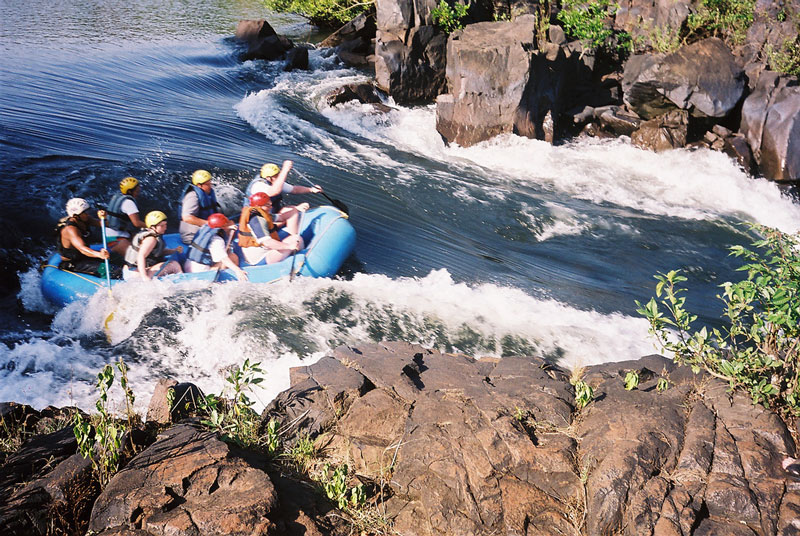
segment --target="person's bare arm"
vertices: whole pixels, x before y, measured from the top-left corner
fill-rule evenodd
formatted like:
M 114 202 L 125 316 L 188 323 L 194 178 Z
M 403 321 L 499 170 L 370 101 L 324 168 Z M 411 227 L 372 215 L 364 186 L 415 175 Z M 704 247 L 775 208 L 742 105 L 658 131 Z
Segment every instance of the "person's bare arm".
M 99 251 L 94 250 L 86 245 L 83 239 L 74 226 L 70 226 L 65 228 L 65 232 L 68 240 L 68 245 L 73 247 L 83 254 L 88 257 L 103 259 L 109 258 L 109 254 L 107 250 L 103 249 Z
M 281 170 L 275 179 L 270 185 L 267 190 L 267 194 L 271 197 L 275 196 L 281 193 L 282 189 L 287 177 L 293 166 L 293 162 L 291 160 L 287 160 L 283 162 Z
M 141 229 L 145 229 L 147 227 L 146 226 L 145 222 L 141 220 L 138 211 L 137 213 L 133 213 L 128 215 L 131 222 L 134 226 Z

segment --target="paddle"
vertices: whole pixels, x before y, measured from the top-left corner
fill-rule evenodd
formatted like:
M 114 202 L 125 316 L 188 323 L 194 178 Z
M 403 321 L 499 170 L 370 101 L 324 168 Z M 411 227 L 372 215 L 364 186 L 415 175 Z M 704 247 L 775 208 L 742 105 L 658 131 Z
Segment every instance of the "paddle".
M 235 233 L 235 229 L 231 229 L 229 236 L 225 245 L 225 250 L 224 254 L 227 256 Z M 216 283 L 219 276 L 223 265 L 221 260 L 220 264 L 215 274 L 214 278 L 211 283 Z
M 323 191 L 319 193 L 321 193 L 324 197 L 330 201 L 332 205 L 341 211 L 348 215 L 349 215 L 349 210 L 347 206 L 342 202 L 336 199 L 330 197 Z M 317 186 L 313 183 L 304 175 L 298 173 L 298 175 L 305 181 L 312 186 Z
M 290 270 L 290 283 L 293 281 L 295 273 L 294 270 L 295 262 L 297 253 L 299 253 L 299 247 L 293 251 L 292 260 Z M 305 211 L 301 211 L 298 224 L 298 232 L 299 234 L 302 230 L 303 216 L 304 218 Z
M 110 279 L 110 267 L 108 258 L 104 259 L 105 265 L 105 272 L 109 297 L 112 297 L 112 293 Z M 107 252 L 107 239 L 105 221 L 105 217 L 103 214 L 100 218 L 103 247 Z M 107 317 L 104 322 L 104 328 L 106 332 L 107 340 L 108 338 L 110 343 L 110 336 L 108 332 L 108 326 L 114 316 L 114 310 Z

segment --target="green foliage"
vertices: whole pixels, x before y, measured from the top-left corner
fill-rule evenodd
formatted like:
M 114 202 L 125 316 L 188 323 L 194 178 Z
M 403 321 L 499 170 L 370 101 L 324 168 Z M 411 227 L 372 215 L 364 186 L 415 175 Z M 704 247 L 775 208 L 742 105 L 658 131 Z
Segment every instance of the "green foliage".
M 364 505 L 366 501 L 366 494 L 363 484 L 359 484 L 353 488 L 349 488 L 347 484 L 349 467 L 345 464 L 333 467 L 329 464 L 326 464 L 320 478 L 320 481 L 327 496 L 330 500 L 337 504 L 338 508 L 345 510 L 349 508 L 358 508 Z
M 449 34 L 461 29 L 464 27 L 463 20 L 467 14 L 471 4 L 464 4 L 456 3 L 452 6 L 445 0 L 441 0 L 437 7 L 431 10 L 432 22 L 446 33 Z
M 780 48 L 775 48 L 769 43 L 764 46 L 764 53 L 770 69 L 781 73 L 800 77 L 800 36 L 793 41 L 789 38 L 783 42 Z
M 639 374 L 635 371 L 629 371 L 626 375 L 624 381 L 624 385 L 626 390 L 632 390 L 638 387 L 639 381 Z
M 246 447 L 261 447 L 263 442 L 258 433 L 259 416 L 252 408 L 253 403 L 248 396 L 252 389 L 263 381 L 263 377 L 258 376 L 264 372 L 260 367 L 260 362 L 251 363 L 246 358 L 241 367 L 232 369 L 226 378 L 228 385 L 222 395 L 218 396 L 211 394 L 201 398 L 199 405 L 201 410 L 207 417 L 200 422 L 205 426 L 221 435 L 225 439 Z M 227 400 L 222 397 L 226 394 L 230 395 Z
M 294 464 L 300 470 L 306 472 L 308 471 L 318 456 L 318 452 L 314 442 L 308 434 L 301 434 L 297 439 L 294 445 L 289 450 L 286 455 Z
M 86 420 L 78 412 L 75 416 L 73 429 L 78 445 L 78 450 L 84 458 L 90 459 L 94 472 L 102 487 L 106 485 L 119 468 L 123 448 L 122 439 L 125 432 L 130 430 L 134 423 L 133 404 L 135 397 L 127 382 L 127 367 L 121 357 L 116 367 L 120 370 L 120 384 L 125 396 L 127 412 L 127 427 L 115 420 L 109 409 L 108 394 L 114 383 L 114 366 L 106 365 L 98 375 L 97 387 L 101 393 L 95 405 L 98 413 Z
M 666 391 L 669 387 L 669 382 L 666 378 L 662 377 L 658 379 L 656 387 L 657 392 L 662 392 Z
M 683 43 L 683 36 L 680 27 L 662 26 L 655 26 L 649 21 L 644 21 L 640 19 L 639 26 L 641 29 L 641 34 L 633 40 L 634 49 L 639 50 L 650 49 L 659 53 L 671 53 L 676 51 Z
M 268 423 L 266 427 L 263 442 L 264 447 L 269 455 L 277 455 L 280 448 L 279 429 L 279 424 L 277 420 L 273 418 Z
M 616 4 L 612 6 L 608 0 L 593 0 L 586 2 L 579 0 L 565 0 L 557 17 L 564 27 L 567 36 L 586 42 L 590 48 L 598 48 L 604 45 L 613 33 L 608 21 L 618 8 Z
M 687 30 L 689 37 L 692 41 L 708 37 L 719 37 L 733 44 L 741 44 L 745 39 L 747 31 L 753 22 L 756 0 L 703 0 L 697 12 L 689 15 L 687 22 Z
M 374 0 L 361 1 L 357 0 L 265 0 L 265 6 L 276 12 L 286 12 L 295 13 L 308 18 L 311 23 L 317 26 L 327 28 L 337 28 L 360 14 L 369 10 L 374 6 Z
M 717 296 L 724 304 L 722 328 L 692 330 L 692 324 L 698 318 L 685 308 L 685 289 L 678 286 L 687 280 L 677 270 L 657 275 L 656 295 L 645 306 L 637 302 L 638 312 L 648 318 L 651 333 L 655 335 L 662 348 L 674 353 L 675 362 L 688 365 L 696 372 L 702 370 L 729 383 L 731 388 L 742 389 L 749 393 L 754 404 L 762 404 L 784 413 L 796 415 L 800 413 L 800 383 L 798 363 L 798 346 L 800 339 L 800 237 L 752 223 L 749 227 L 763 238 L 753 242 L 753 249 L 738 246 L 730 247 L 731 255 L 743 260 L 739 270 L 747 273 L 747 278 L 736 283 L 726 282 L 721 285 L 722 294 Z
M 580 411 L 588 405 L 593 399 L 594 395 L 592 387 L 582 380 L 579 380 L 574 384 L 576 409 Z

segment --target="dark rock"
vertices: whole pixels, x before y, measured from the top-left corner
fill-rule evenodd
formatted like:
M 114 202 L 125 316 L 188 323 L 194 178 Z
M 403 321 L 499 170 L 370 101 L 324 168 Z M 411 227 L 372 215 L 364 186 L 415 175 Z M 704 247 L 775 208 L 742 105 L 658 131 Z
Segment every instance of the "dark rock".
M 743 169 L 746 173 L 752 173 L 753 169 L 753 159 L 751 150 L 746 138 L 740 134 L 725 137 L 722 151 L 735 160 Z
M 377 85 L 401 104 L 432 100 L 446 89 L 445 69 L 446 59 L 447 36 L 434 27 L 430 13 L 436 3 L 431 1 L 416 3 L 412 0 L 387 0 L 376 3 L 376 11 L 375 77 Z
M 369 83 L 354 84 L 345 85 L 330 92 L 326 97 L 326 101 L 329 106 L 333 106 L 354 100 L 356 100 L 363 104 L 378 104 L 382 103 L 380 92 L 373 84 Z
M 369 62 L 368 58 L 375 50 L 374 42 L 376 35 L 375 13 L 362 13 L 329 36 L 318 46 L 323 47 L 336 47 L 336 52 L 340 59 L 351 66 L 364 65 Z
M 309 56 L 308 49 L 304 47 L 294 47 L 287 52 L 287 63 L 284 70 L 288 71 L 297 70 L 309 70 Z
M 0 469 L 0 503 L 2 503 L 2 498 L 13 492 L 14 488 L 21 483 L 33 480 L 42 474 L 49 471 L 58 463 L 75 453 L 77 449 L 77 443 L 71 426 L 68 426 L 59 431 L 44 435 L 34 437 L 22 445 L 20 449 L 6 459 Z
M 268 61 L 275 60 L 283 56 L 283 54 L 294 46 L 288 38 L 278 35 L 265 19 L 259 20 L 242 20 L 238 22 L 235 38 L 247 45 L 246 50 L 242 56 L 243 60 L 263 59 Z
M 635 36 L 644 36 L 655 28 L 669 28 L 678 29 L 684 24 L 689 14 L 695 11 L 692 0 L 676 0 L 667 2 L 661 1 L 654 2 L 650 0 L 623 0 L 618 3 L 619 7 L 615 13 L 614 22 L 615 29 L 627 31 Z M 647 21 L 646 25 L 642 21 Z
M 743 105 L 740 131 L 746 138 L 761 173 L 773 181 L 800 180 L 800 87 L 796 78 L 780 76 L 776 73 L 766 72 L 760 78 L 754 92 L 746 98 Z
M 203 395 L 199 388 L 191 383 L 179 383 L 173 379 L 163 378 L 156 385 L 146 415 L 147 422 L 154 422 L 162 425 L 177 422 L 196 413 L 200 400 Z M 168 392 L 172 389 L 172 407 L 170 408 Z
M 31 430 L 41 417 L 40 413 L 29 405 L 12 402 L 4 402 L 0 404 L 0 438 L 10 438 L 19 428 Z
M 595 110 L 595 116 L 600 127 L 607 132 L 612 133 L 618 136 L 624 135 L 631 136 L 641 125 L 641 121 L 638 116 L 618 106 L 607 106 Z
M 682 147 L 686 145 L 688 128 L 688 113 L 684 110 L 674 110 L 663 115 L 642 123 L 639 129 L 630 136 L 633 145 L 658 152 Z
M 566 36 L 563 29 L 559 26 L 554 25 L 550 25 L 548 31 L 548 40 L 552 43 L 558 45 L 562 45 L 566 43 Z
M 684 46 L 671 55 L 649 54 L 632 56 L 626 63 L 622 85 L 625 103 L 642 118 L 650 119 L 676 108 L 689 111 L 692 116 L 722 118 L 728 116 L 744 96 L 745 78 L 743 70 L 739 67 L 727 46 L 720 39 L 710 38 L 699 42 Z
M 114 476 L 95 503 L 88 529 L 96 531 L 114 527 L 145 530 L 155 535 L 178 534 L 233 535 L 268 534 L 275 526 L 268 516 L 277 504 L 275 489 L 264 470 L 236 452 L 234 448 L 223 442 L 212 433 L 201 431 L 189 425 L 177 425 L 159 436 L 156 442 L 134 458 L 128 465 Z

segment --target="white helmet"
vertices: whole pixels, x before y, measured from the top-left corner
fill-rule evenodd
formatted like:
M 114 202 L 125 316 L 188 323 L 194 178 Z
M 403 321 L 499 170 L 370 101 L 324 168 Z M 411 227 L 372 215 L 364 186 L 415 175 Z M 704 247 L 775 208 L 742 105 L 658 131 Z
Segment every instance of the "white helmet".
M 75 216 L 81 214 L 90 208 L 89 203 L 85 200 L 81 198 L 72 198 L 67 202 L 66 207 L 66 211 L 69 217 Z

